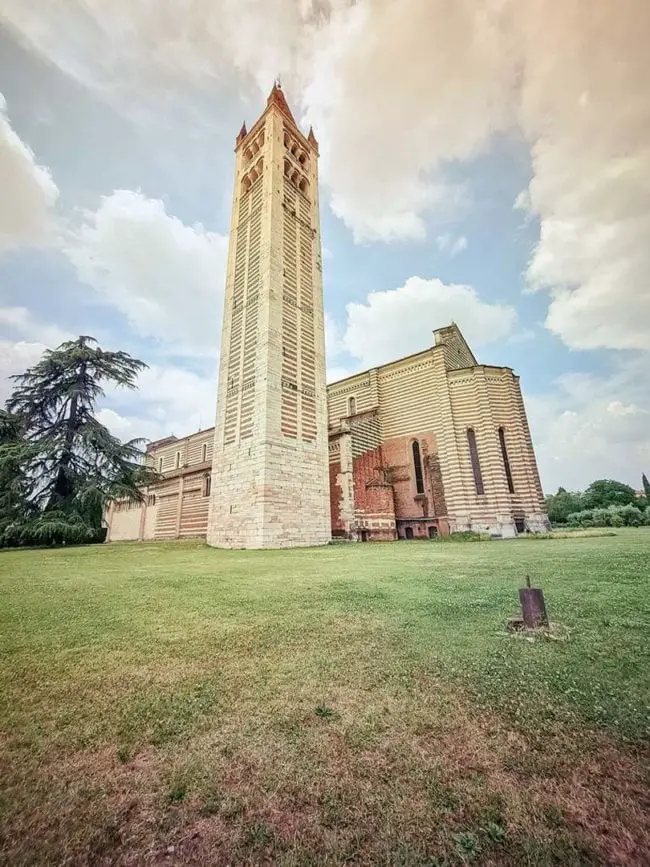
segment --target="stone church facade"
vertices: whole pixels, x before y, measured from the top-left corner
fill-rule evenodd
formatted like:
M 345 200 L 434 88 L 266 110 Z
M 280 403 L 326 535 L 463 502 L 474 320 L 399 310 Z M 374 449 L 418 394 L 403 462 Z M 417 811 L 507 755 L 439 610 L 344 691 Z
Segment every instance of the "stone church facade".
M 144 504 L 112 503 L 107 514 L 108 541 L 201 537 L 218 547 L 260 548 L 326 544 L 332 537 L 359 541 L 425 538 L 469 529 L 501 536 L 545 531 L 548 525 L 533 447 L 517 376 L 509 368 L 479 365 L 456 324 L 435 331 L 433 347 L 326 386 L 322 269 L 318 196 L 318 145 L 311 129 L 307 137 L 299 130 L 279 85 L 274 85 L 263 113 L 249 132 L 244 124 L 236 140 L 236 164 L 215 427 L 180 439 L 172 436 L 149 445 L 146 457 L 162 478 L 146 492 Z
M 435 331 L 433 347 L 328 385 L 327 394 L 329 462 L 329 496 L 332 537 L 360 541 L 426 538 L 469 529 L 507 538 L 523 532 L 546 532 L 548 524 L 536 461 L 518 378 L 509 367 L 479 365 L 457 326 L 453 325 Z M 162 480 L 148 491 L 144 505 L 113 504 L 108 512 L 109 540 L 206 537 L 212 486 L 214 428 L 182 438 L 171 437 L 149 445 L 148 460 L 162 475 Z

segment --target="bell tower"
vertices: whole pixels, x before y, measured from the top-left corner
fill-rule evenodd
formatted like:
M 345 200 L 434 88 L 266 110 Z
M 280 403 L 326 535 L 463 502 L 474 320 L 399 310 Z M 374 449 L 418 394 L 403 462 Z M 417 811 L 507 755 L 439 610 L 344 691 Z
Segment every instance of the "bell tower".
M 207 538 L 209 545 L 232 548 L 271 548 L 327 544 L 331 536 L 330 518 L 323 296 L 318 191 L 318 144 L 311 128 L 307 137 L 299 129 L 279 85 L 274 83 L 265 111 L 248 132 L 245 123 L 236 138 L 236 167 L 223 319 L 210 507 Z

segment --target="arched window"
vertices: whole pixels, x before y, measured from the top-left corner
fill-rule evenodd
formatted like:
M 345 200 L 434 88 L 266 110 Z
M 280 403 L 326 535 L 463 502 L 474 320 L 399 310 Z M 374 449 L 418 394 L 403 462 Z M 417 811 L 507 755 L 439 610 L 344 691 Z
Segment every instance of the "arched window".
M 348 414 L 351 416 L 356 414 L 356 401 L 355 397 L 350 397 L 348 401 Z
M 203 493 L 205 497 L 209 497 L 211 490 L 211 475 L 205 475 L 204 480 Z
M 476 439 L 474 429 L 468 428 L 467 433 L 467 437 L 471 463 L 475 486 L 477 495 L 484 495 L 484 486 L 481 471 Z
M 175 467 L 176 469 L 180 468 L 181 454 L 180 450 L 176 452 L 175 463 Z
M 163 468 L 163 457 L 160 457 L 158 461 L 158 471 L 161 472 L 162 472 Z
M 413 459 L 416 487 L 417 494 L 424 494 L 424 489 L 422 467 L 420 448 L 418 441 L 416 439 L 412 445 Z
M 502 456 L 509 492 L 513 495 L 515 491 L 513 481 L 507 450 L 505 438 L 505 432 L 503 427 L 499 427 L 498 432 L 499 439 Z
M 207 443 L 203 443 L 202 446 L 202 462 L 205 462 L 207 459 Z

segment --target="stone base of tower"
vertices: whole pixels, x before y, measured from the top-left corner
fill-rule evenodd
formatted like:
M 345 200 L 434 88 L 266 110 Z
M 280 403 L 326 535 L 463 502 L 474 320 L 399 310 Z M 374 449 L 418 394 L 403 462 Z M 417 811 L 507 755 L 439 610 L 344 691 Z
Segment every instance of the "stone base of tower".
M 206 542 L 213 547 L 259 549 L 326 545 L 331 539 L 331 530 L 327 455 L 313 449 L 267 444 L 229 449 L 214 459 L 212 475 L 212 495 Z

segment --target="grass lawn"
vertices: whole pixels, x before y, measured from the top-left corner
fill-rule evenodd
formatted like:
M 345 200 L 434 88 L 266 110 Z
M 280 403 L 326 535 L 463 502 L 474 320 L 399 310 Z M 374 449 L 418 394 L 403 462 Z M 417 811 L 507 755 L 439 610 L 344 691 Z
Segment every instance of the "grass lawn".
M 321 549 L 260 552 L 216 551 L 200 543 L 132 544 L 0 554 L 0 864 L 395 864 L 649 864 L 650 848 L 646 776 L 650 666 L 650 529 L 639 529 L 608 536 L 470 543 L 430 542 L 329 546 Z M 530 641 L 504 633 L 506 618 L 517 610 L 517 591 L 527 576 L 544 588 L 551 619 L 565 625 L 569 639 Z

